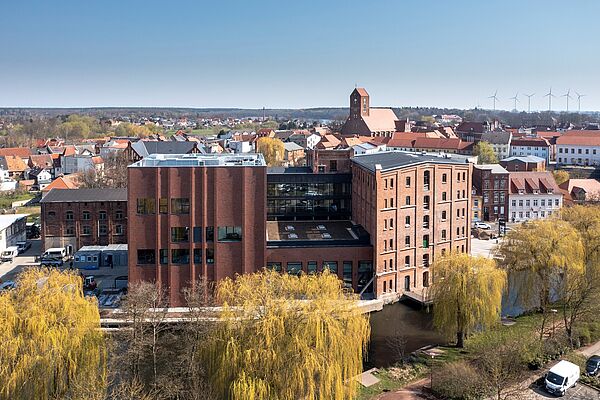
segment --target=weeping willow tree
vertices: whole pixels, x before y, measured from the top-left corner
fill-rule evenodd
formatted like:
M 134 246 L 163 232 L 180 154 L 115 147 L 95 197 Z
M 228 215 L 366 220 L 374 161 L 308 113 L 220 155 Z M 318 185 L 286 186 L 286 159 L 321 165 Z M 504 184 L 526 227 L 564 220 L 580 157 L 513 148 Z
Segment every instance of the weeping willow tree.
M 339 400 L 353 398 L 356 391 L 356 381 L 352 378 L 362 372 L 363 353 L 367 345 L 370 333 L 368 316 L 360 313 L 356 306 L 358 297 L 343 290 L 341 280 L 326 271 L 322 274 L 294 276 L 266 270 L 259 273 L 238 276 L 235 280 L 225 279 L 217 286 L 217 300 L 223 305 L 221 320 L 203 354 L 214 388 L 225 398 L 241 400 L 275 399 L 279 400 L 312 399 Z
M 577 280 L 584 272 L 584 248 L 579 232 L 568 222 L 556 219 L 529 221 L 508 234 L 497 250 L 502 264 L 512 276 L 510 282 L 518 294 L 517 299 L 521 305 L 530 309 L 539 309 L 542 315 L 539 337 L 541 342 L 544 336 L 546 325 L 553 300 L 556 300 L 569 291 L 570 282 Z
M 432 265 L 433 275 L 433 282 L 430 289 L 431 298 L 434 304 L 433 322 L 435 327 L 448 336 L 456 335 L 457 347 L 464 347 L 464 336 L 476 327 L 487 328 L 499 323 L 501 309 L 502 297 L 506 284 L 506 272 L 496 267 L 496 261 L 480 257 L 475 257 L 462 253 L 456 253 L 441 258 Z
M 31 269 L 20 274 L 17 288 L 0 294 L 0 399 L 39 399 L 68 398 L 73 397 L 73 390 L 85 387 L 87 392 L 86 398 L 93 398 L 92 393 L 95 389 L 103 390 L 105 356 L 103 336 L 99 328 L 99 313 L 95 300 L 83 296 L 81 278 L 74 273 Z

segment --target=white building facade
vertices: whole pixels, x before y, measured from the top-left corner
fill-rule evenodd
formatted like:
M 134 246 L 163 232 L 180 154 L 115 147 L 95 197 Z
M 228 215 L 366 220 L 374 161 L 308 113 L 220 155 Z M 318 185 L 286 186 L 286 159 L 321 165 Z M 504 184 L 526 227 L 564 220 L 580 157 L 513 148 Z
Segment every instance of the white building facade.
M 563 195 L 553 177 L 551 172 L 510 172 L 509 201 L 509 212 L 508 214 L 510 222 L 521 222 L 530 220 L 543 219 L 547 218 L 562 208 L 563 204 Z
M 595 166 L 600 165 L 600 131 L 569 131 L 557 138 L 556 145 L 557 152 L 556 161 L 560 165 Z
M 17 242 L 26 241 L 26 228 L 27 214 L 6 214 L 4 215 L 0 215 L 0 251 L 4 251 L 7 247 L 16 246 Z

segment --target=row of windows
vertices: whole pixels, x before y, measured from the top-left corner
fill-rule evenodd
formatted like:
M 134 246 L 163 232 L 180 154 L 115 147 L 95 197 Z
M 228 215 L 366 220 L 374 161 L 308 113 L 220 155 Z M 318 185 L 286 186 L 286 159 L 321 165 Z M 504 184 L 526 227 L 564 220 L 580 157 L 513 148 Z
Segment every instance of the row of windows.
M 582 149 L 580 148 L 577 149 L 577 154 L 583 154 Z M 590 149 L 588 148 L 585 149 L 585 154 L 590 154 Z M 558 153 L 563 153 L 563 148 L 559 147 L 558 149 Z M 569 149 L 568 148 L 564 148 L 564 153 L 568 154 L 569 153 Z M 597 151 L 595 147 L 593 150 L 592 148 L 592 154 L 597 154 Z M 575 154 L 575 148 L 571 148 L 571 154 Z
M 293 275 L 298 275 L 304 272 L 310 274 L 314 274 L 328 269 L 332 274 L 339 275 L 338 266 L 338 261 L 323 261 L 319 269 L 317 261 L 308 261 L 306 264 L 306 269 L 303 269 L 303 263 L 299 261 L 291 261 L 286 263 L 285 273 L 286 272 Z M 358 261 L 358 290 L 362 290 L 372 277 L 372 261 Z M 342 274 L 344 285 L 349 288 L 352 288 L 353 270 L 353 261 L 343 261 L 342 266 Z M 267 269 L 271 269 L 278 272 L 283 272 L 283 267 L 281 262 L 276 262 L 272 261 L 267 263 Z
M 589 165 L 590 163 L 594 165 L 598 165 L 598 161 L 596 160 L 590 160 L 590 158 L 586 158 L 582 160 L 582 158 L 571 158 L 571 164 Z M 569 162 L 568 158 L 565 157 L 564 159 L 560 157 L 558 159 L 558 163 L 567 163 Z
M 545 218 L 547 215 L 548 217 L 552 215 L 552 211 L 540 211 L 538 215 L 538 211 L 531 212 L 527 211 L 528 212 L 518 212 L 518 216 L 519 220 L 524 218 L 529 219 L 533 216 L 534 219 L 541 218 Z M 517 212 L 512 212 L 512 220 L 515 221 L 517 217 Z
M 493 182 L 493 189 L 504 189 L 507 187 L 507 183 L 508 181 L 504 179 L 495 179 Z M 483 189 L 491 189 L 490 179 L 485 179 L 483 182 Z
M 217 240 L 220 242 L 225 242 L 242 241 L 242 228 L 239 226 L 221 226 L 217 228 Z M 190 238 L 190 227 L 171 227 L 171 242 L 181 243 L 182 242 L 189 242 Z M 193 235 L 193 243 L 201 243 L 203 230 L 202 227 L 193 227 L 192 233 Z M 209 226 L 204 229 L 206 240 L 208 242 L 214 241 L 214 226 Z
M 521 208 L 524 204 L 528 207 L 532 205 L 537 208 L 538 204 L 543 207 L 546 206 L 546 199 L 543 199 L 539 200 L 539 204 L 537 199 L 533 199 L 535 200 L 519 200 L 518 203 Z M 516 207 L 517 204 L 517 200 L 513 199 L 511 203 L 512 207 Z M 559 199 L 554 199 L 554 205 L 558 207 L 559 205 Z M 547 204 L 548 206 L 552 206 L 552 199 L 548 199 Z
M 284 183 L 267 183 L 267 195 L 271 197 L 296 197 L 329 196 L 346 196 L 351 194 L 351 183 L 296 183 L 292 184 Z
M 506 198 L 506 193 L 504 192 L 493 192 L 493 203 L 504 203 Z M 489 194 L 488 192 L 484 192 L 483 197 L 483 203 L 486 204 L 490 202 Z
M 92 211 L 87 211 L 82 211 L 81 216 L 81 220 L 92 220 Z M 75 220 L 75 215 L 74 211 L 65 211 L 65 218 L 67 221 L 71 221 Z M 98 220 L 107 220 L 108 216 L 107 211 L 98 211 Z M 115 220 L 120 220 L 124 219 L 124 211 L 120 210 L 115 211 Z M 49 211 L 47 214 L 48 217 L 55 217 L 57 212 L 53 211 Z
M 430 171 L 423 171 L 423 180 L 425 189 L 428 190 L 430 183 Z M 394 178 L 384 179 L 384 189 L 394 189 Z M 466 181 L 466 172 L 457 172 L 457 182 Z M 406 176 L 405 179 L 405 187 L 411 187 L 411 176 Z M 442 183 L 448 183 L 448 177 L 446 173 L 442 173 Z
M 168 214 L 170 210 L 170 214 L 189 214 L 190 206 L 189 198 L 171 198 L 171 206 L 169 211 L 169 199 L 165 198 L 159 198 L 159 214 Z M 150 214 L 156 214 L 156 198 L 137 198 L 137 213 L 145 215 Z
M 83 236 L 87 236 L 92 234 L 92 226 L 86 225 L 82 225 L 80 233 Z M 124 235 L 124 225 L 115 225 L 112 234 L 116 236 Z M 98 236 L 107 236 L 109 232 L 107 225 L 98 225 Z M 65 229 L 65 236 L 75 236 L 75 227 L 71 226 L 67 226 Z
M 390 218 L 388 223 L 388 219 L 384 219 L 384 230 L 393 229 L 394 227 L 394 219 Z M 430 215 L 423 215 L 423 222 L 422 227 L 427 230 L 430 226 Z M 457 218 L 464 218 L 466 215 L 466 208 L 456 209 Z M 411 221 L 411 216 L 405 216 L 405 227 L 410 227 Z M 447 211 L 443 210 L 441 213 L 441 221 L 447 221 Z
M 156 249 L 137 249 L 137 265 L 156 265 Z M 190 264 L 190 249 L 171 249 L 171 264 Z M 169 263 L 169 254 L 168 249 L 159 249 L 159 264 L 165 265 Z M 192 253 L 194 265 L 202 263 L 203 250 L 199 248 L 195 248 Z M 214 249 L 208 247 L 205 252 L 206 262 L 208 264 L 214 264 Z

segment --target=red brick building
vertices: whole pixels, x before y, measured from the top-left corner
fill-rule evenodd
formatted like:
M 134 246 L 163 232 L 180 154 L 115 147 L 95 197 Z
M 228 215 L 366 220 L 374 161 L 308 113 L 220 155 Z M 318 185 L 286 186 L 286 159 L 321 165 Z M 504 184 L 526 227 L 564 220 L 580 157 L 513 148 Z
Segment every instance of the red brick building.
M 475 165 L 473 168 L 473 188 L 476 195 L 482 197 L 482 203 L 479 207 L 481 211 L 479 216 L 481 220 L 494 222 L 501 218 L 508 218 L 509 176 L 509 172 L 501 166 L 497 164 L 489 164 L 487 165 Z
M 53 189 L 40 201 L 42 227 L 41 231 L 42 245 L 44 249 L 55 247 L 63 247 L 72 254 L 83 246 L 118 244 L 127 243 L 127 189 L 120 189 L 104 188 L 102 189 Z
M 129 166 L 128 170 L 129 274 L 130 283 L 143 280 L 156 282 L 167 289 L 171 305 L 182 305 L 182 288 L 202 277 L 214 280 L 254 271 L 265 266 L 266 222 L 266 167 L 262 155 L 210 155 L 191 154 L 187 155 L 151 155 Z
M 352 195 L 353 220 L 370 233 L 375 274 L 374 290 L 377 297 L 396 297 L 404 292 L 420 292 L 432 282 L 429 266 L 437 256 L 448 252 L 470 252 L 470 206 L 471 166 L 464 157 L 446 158 L 397 152 L 386 152 L 352 158 Z

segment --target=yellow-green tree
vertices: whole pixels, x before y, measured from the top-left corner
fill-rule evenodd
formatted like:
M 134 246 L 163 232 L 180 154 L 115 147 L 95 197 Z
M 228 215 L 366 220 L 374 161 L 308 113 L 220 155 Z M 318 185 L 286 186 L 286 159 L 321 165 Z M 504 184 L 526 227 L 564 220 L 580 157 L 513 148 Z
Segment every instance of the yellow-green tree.
M 276 166 L 280 165 L 283 159 L 284 155 L 284 143 L 280 139 L 264 137 L 257 140 L 256 146 L 256 150 L 258 153 L 262 153 L 268 166 Z
M 370 334 L 369 319 L 356 308 L 358 297 L 345 291 L 341 281 L 333 274 L 304 275 L 296 276 L 266 270 L 258 273 L 239 276 L 234 280 L 226 279 L 217 286 L 217 298 L 223 305 L 221 320 L 204 353 L 204 358 L 215 389 L 223 398 L 242 399 L 273 399 L 284 400 L 307 399 L 325 399 L 338 400 L 354 398 L 357 383 L 352 378 L 362 372 L 362 359 Z
M 540 330 L 540 341 L 544 336 L 545 328 L 551 307 L 552 301 L 562 296 L 568 288 L 568 283 L 584 273 L 584 249 L 580 235 L 574 227 L 568 222 L 556 219 L 548 219 L 529 222 L 520 226 L 508 234 L 498 250 L 498 255 L 502 261 L 502 265 L 511 273 L 511 289 L 517 291 L 519 300 L 522 306 L 529 308 L 538 308 L 542 315 Z
M 553 172 L 553 176 L 557 184 L 560 185 L 570 179 L 569 173 L 567 171 L 563 170 L 556 170 L 554 171 Z
M 86 398 L 93 398 L 92 391 L 103 391 L 105 358 L 104 338 L 99 328 L 99 312 L 95 300 L 82 296 L 82 279 L 74 273 L 33 269 L 22 272 L 19 278 L 17 288 L 0 294 L 0 399 L 40 399 L 71 398 L 75 389 L 86 388 Z
M 473 150 L 473 155 L 478 156 L 478 164 L 489 164 L 498 163 L 498 158 L 493 148 L 489 142 L 481 141 L 474 145 Z
M 476 327 L 487 328 L 499 323 L 503 291 L 506 285 L 506 273 L 501 269 L 497 268 L 495 261 L 480 257 L 473 257 L 467 254 L 455 253 L 437 260 L 432 266 L 434 280 L 430 289 L 430 293 L 434 306 L 433 321 L 435 327 L 448 336 L 456 335 L 457 347 L 464 347 L 464 336 Z

